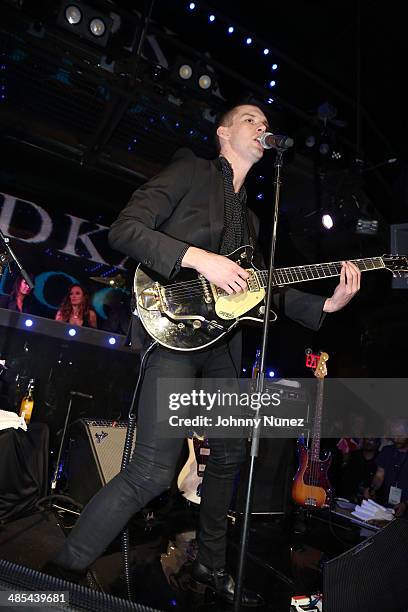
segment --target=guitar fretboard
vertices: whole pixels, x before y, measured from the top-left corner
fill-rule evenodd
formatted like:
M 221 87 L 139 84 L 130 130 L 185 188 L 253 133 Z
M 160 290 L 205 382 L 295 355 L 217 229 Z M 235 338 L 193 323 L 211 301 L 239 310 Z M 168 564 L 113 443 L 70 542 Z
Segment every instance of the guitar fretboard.
M 275 269 L 273 273 L 274 285 L 280 285 L 291 284 L 295 283 L 330 277 L 339 276 L 341 272 L 342 262 L 334 262 Z M 351 260 L 362 272 L 372 270 L 380 269 L 385 267 L 382 257 L 359 259 Z M 258 280 L 262 287 L 266 287 L 268 278 L 268 270 L 261 270 L 256 273 Z

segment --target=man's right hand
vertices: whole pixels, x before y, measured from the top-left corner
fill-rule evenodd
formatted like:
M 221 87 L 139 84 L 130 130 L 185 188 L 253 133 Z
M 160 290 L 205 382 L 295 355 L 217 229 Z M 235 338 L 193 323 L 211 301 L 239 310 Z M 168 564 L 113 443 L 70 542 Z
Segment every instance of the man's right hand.
M 189 247 L 184 256 L 182 262 L 182 267 L 192 268 L 205 277 L 208 281 L 213 283 L 224 290 L 229 294 L 238 293 L 247 289 L 247 285 L 246 281 L 249 277 L 249 273 L 234 262 L 224 256 L 211 253 L 195 247 Z

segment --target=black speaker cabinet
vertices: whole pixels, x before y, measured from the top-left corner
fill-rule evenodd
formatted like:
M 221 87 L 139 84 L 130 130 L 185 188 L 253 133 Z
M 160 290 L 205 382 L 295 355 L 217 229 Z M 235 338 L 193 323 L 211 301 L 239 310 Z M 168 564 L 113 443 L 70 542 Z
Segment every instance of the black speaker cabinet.
M 286 514 L 290 506 L 292 481 L 297 469 L 296 452 L 296 440 L 280 438 L 261 438 L 259 446 L 259 454 L 255 464 L 254 487 L 252 514 L 256 515 L 271 514 Z M 247 460 L 241 470 L 235 498 L 232 510 L 239 514 L 243 512 L 245 507 L 246 483 L 247 483 L 250 460 L 248 455 Z
M 408 583 L 407 579 L 408 555 L 408 520 L 403 518 L 393 520 L 390 524 L 362 543 L 325 564 L 323 570 L 323 596 L 324 612 L 359 612 L 363 611 L 376 612 L 406 612 L 408 608 Z
M 67 462 L 67 484 L 68 494 L 79 503 L 86 504 L 97 491 L 119 473 L 121 464 L 127 428 L 127 423 L 81 419 L 72 424 L 69 434 L 69 448 Z M 135 442 L 134 435 L 133 446 Z

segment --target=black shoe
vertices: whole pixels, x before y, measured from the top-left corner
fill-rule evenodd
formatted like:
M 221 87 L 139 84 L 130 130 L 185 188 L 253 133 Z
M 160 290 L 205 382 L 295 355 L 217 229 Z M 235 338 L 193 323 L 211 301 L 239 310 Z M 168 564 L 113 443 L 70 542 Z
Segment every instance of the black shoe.
M 48 575 L 83 586 L 85 586 L 97 590 L 101 590 L 100 586 L 94 577 L 91 571 L 78 572 L 66 569 L 58 565 L 51 561 L 47 561 L 42 567 L 40 571 Z
M 212 570 L 195 560 L 191 568 L 191 576 L 194 581 L 206 585 L 215 591 L 218 596 L 228 603 L 232 604 L 234 600 L 234 596 L 235 582 L 231 575 L 224 569 Z M 263 598 L 253 591 L 243 589 L 242 594 L 242 606 L 253 607 L 259 606 L 263 604 Z

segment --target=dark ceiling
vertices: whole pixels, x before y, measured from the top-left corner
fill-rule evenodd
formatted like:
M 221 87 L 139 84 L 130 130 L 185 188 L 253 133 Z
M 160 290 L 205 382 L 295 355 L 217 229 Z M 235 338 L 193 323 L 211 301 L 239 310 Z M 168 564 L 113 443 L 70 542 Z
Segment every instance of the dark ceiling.
M 200 156 L 213 156 L 214 114 L 238 100 L 254 100 L 263 104 L 272 96 L 275 102 L 265 106 L 271 116 L 271 124 L 295 137 L 296 146 L 287 159 L 301 172 L 328 177 L 327 187 L 356 181 L 381 216 L 389 222 L 406 220 L 405 135 L 407 131 L 405 88 L 400 84 L 406 45 L 400 11 L 392 2 L 385 5 L 376 0 L 361 2 L 287 1 L 281 4 L 266 2 L 237 3 L 230 0 L 207 5 L 197 0 L 195 11 L 188 11 L 188 2 L 161 0 L 150 2 L 90 0 L 84 4 L 119 18 L 106 47 L 99 46 L 58 26 L 59 1 L 4 0 L 0 32 L 0 51 L 2 55 L 0 121 L 2 147 L 11 163 L 25 156 L 40 178 L 44 157 L 52 153 L 54 166 L 69 167 L 73 175 L 86 169 L 90 176 L 101 174 L 111 178 L 112 192 L 120 184 L 135 187 L 159 169 L 179 146 L 191 146 Z M 219 91 L 206 96 L 176 81 L 172 72 L 179 57 L 213 68 Z M 330 144 L 330 154 L 324 157 L 317 150 L 322 141 Z M 269 174 L 270 159 L 259 168 L 260 175 Z M 310 149 L 305 146 L 305 139 L 313 134 L 316 145 Z M 374 166 L 395 157 L 399 161 L 370 170 Z M 339 162 L 330 158 L 333 150 L 343 153 Z M 266 85 L 273 77 L 278 82 L 272 90 Z M 227 35 L 227 27 L 234 26 L 234 34 Z M 253 42 L 248 46 L 244 41 L 249 35 Z M 263 56 L 265 46 L 271 53 Z M 276 61 L 278 70 L 270 70 Z M 214 13 L 213 24 L 207 20 Z M 7 161 L 2 170 L 7 173 Z

